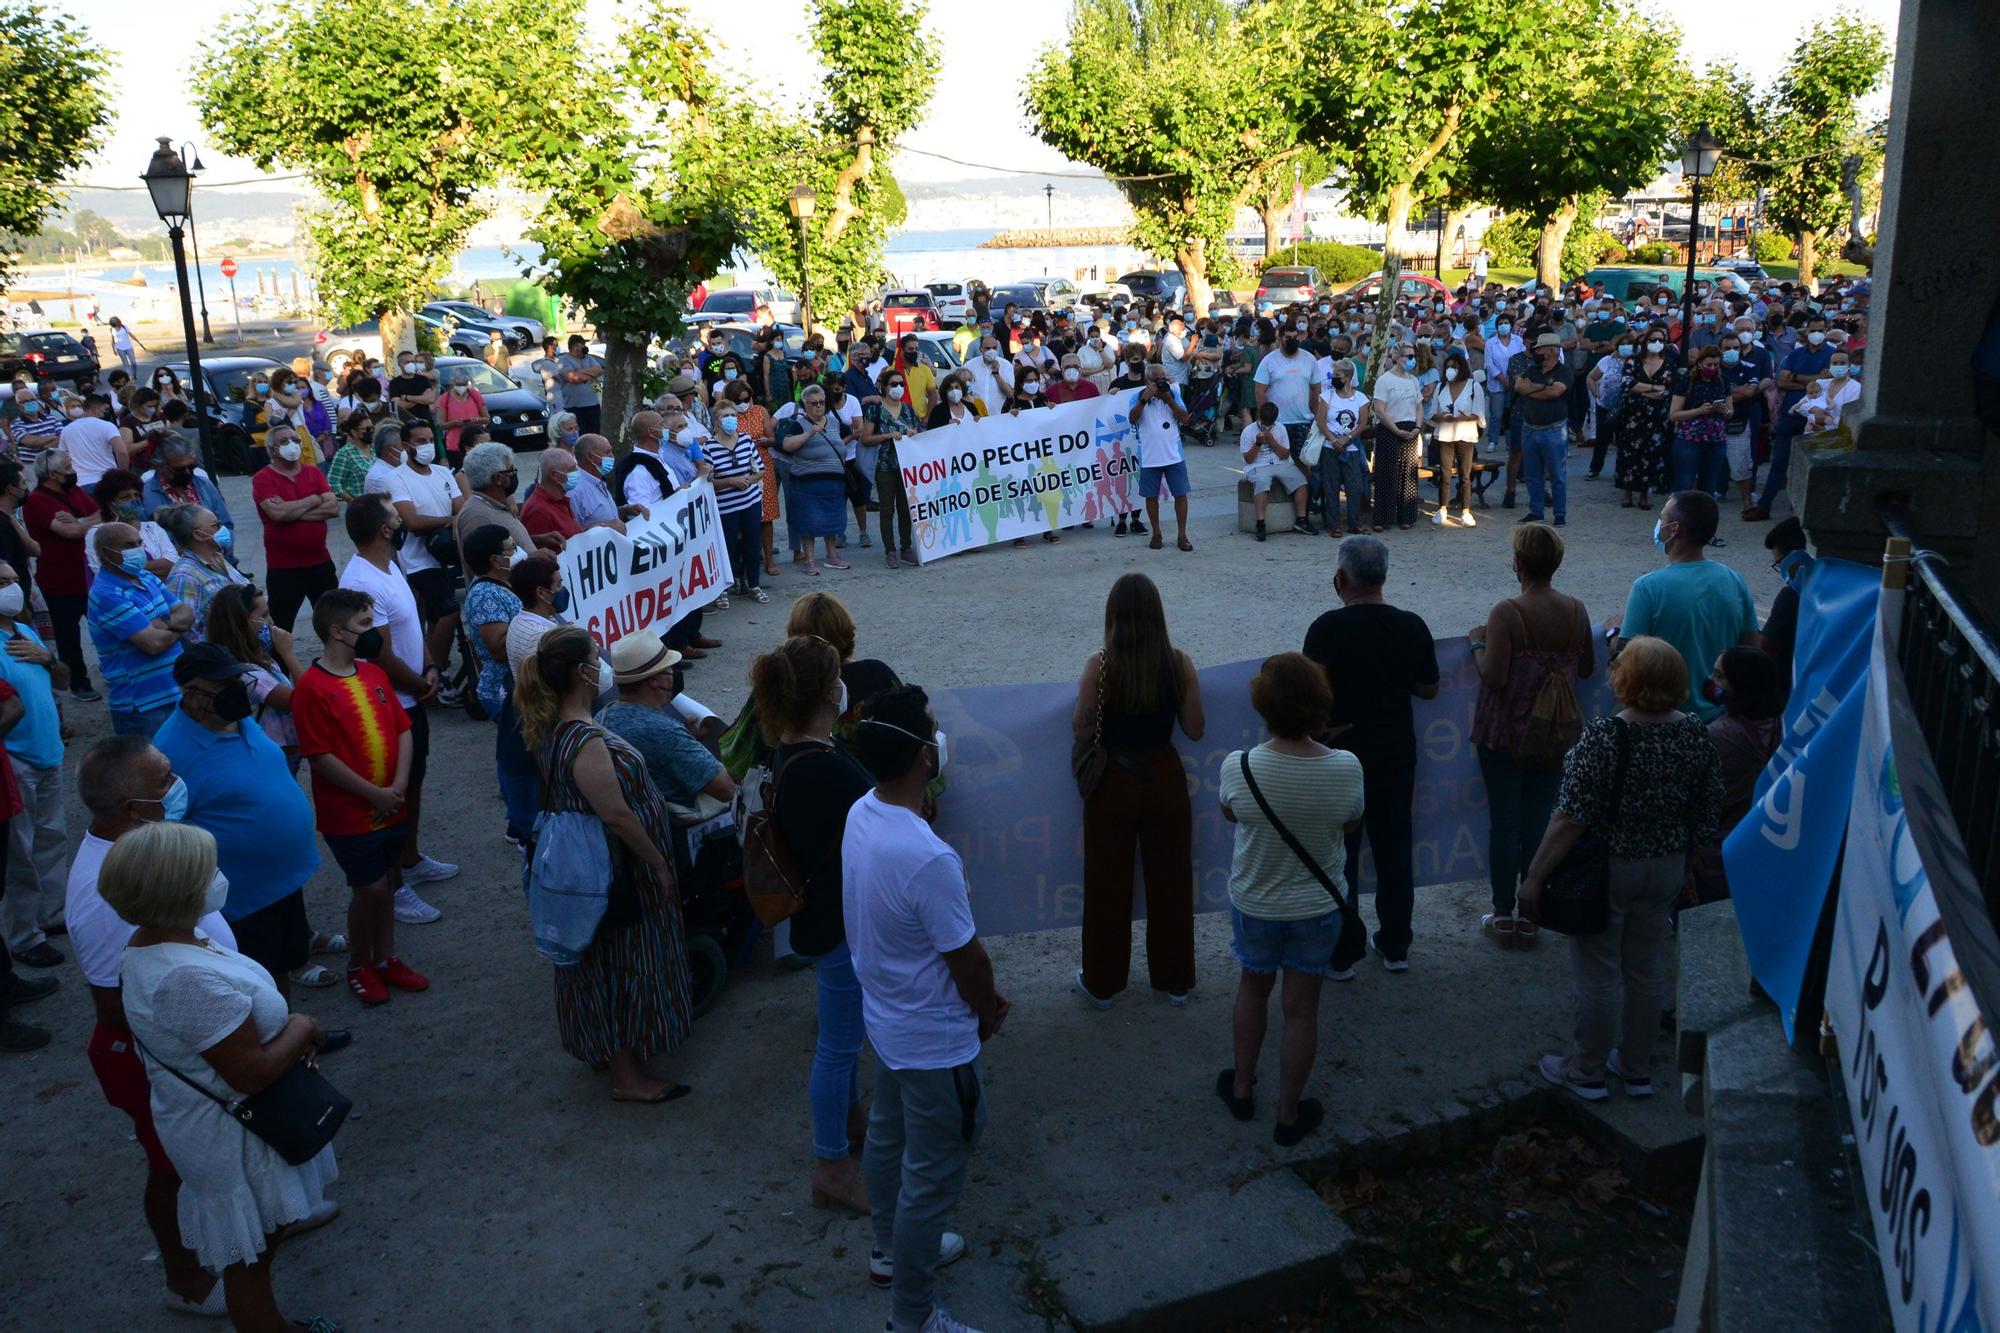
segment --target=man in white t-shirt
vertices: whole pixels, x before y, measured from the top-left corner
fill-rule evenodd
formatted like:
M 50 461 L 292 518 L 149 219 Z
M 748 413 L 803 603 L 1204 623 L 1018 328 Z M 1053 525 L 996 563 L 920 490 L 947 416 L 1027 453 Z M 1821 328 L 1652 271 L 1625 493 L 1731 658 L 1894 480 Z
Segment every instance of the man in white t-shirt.
M 893 1333 L 965 1329 L 936 1300 L 935 1269 L 964 1253 L 965 1240 L 943 1228 L 960 1195 L 972 1152 L 987 1120 L 979 1066 L 980 1045 L 1000 1032 L 1010 1006 L 995 987 L 991 962 L 977 937 L 962 860 L 923 819 L 927 785 L 944 767 L 947 746 L 922 689 L 900 685 L 871 698 L 856 729 L 855 752 L 878 784 L 849 809 L 842 846 L 843 914 L 856 977 L 862 987 L 864 1023 L 878 1062 L 863 1162 L 875 1236 L 870 1275 L 892 1286 Z
M 1258 542 L 1266 541 L 1266 516 L 1272 488 L 1289 493 L 1295 510 L 1294 532 L 1310 536 L 1315 532 L 1306 515 L 1309 492 L 1306 476 L 1297 463 L 1287 433 L 1277 420 L 1278 413 L 1275 404 L 1267 402 L 1259 406 L 1256 417 L 1241 432 L 1239 442 L 1245 477 L 1253 489 L 1256 518 L 1255 537 Z
M 387 493 L 403 522 L 406 534 L 395 560 L 407 579 L 426 629 L 430 660 L 443 666 L 448 660 L 459 613 L 451 604 L 457 582 L 456 574 L 444 568 L 428 548 L 432 534 L 449 529 L 465 499 L 449 470 L 436 464 L 435 428 L 428 422 L 411 422 L 405 429 L 402 464 L 389 475 Z M 441 690 L 442 702 L 456 704 L 457 696 Z
M 1178 389 L 1184 388 L 1189 380 L 1195 341 L 1189 336 L 1184 318 L 1176 313 L 1169 322 L 1168 331 L 1160 346 L 1160 363 L 1167 373 L 1168 381 Z
M 1280 345 L 1262 356 L 1254 375 L 1255 395 L 1259 407 L 1268 402 L 1276 406 L 1278 423 L 1287 433 L 1294 451 L 1303 446 L 1315 414 L 1315 404 L 1318 387 L 1318 361 L 1301 343 L 1296 331 L 1287 330 Z
M 404 435 L 402 425 L 393 419 L 379 423 L 374 429 L 373 440 L 374 461 L 370 465 L 364 479 L 363 493 L 388 495 L 391 489 L 391 479 L 401 466 L 404 452 Z
M 442 862 L 419 852 L 419 824 L 430 737 L 427 704 L 437 695 L 441 673 L 429 653 L 415 596 L 393 558 L 404 537 L 404 523 L 387 493 L 365 494 L 350 503 L 344 522 L 356 553 L 341 573 L 339 587 L 366 593 L 372 602 L 374 626 L 383 635 L 383 647 L 373 661 L 387 676 L 410 720 L 413 752 L 404 805 L 406 831 L 402 851 L 402 881 L 395 898 L 396 921 L 405 925 L 435 922 L 442 914 L 415 894 L 411 884 L 446 880 L 460 873 L 457 864 Z
M 1189 479 L 1180 433 L 1189 418 L 1179 394 L 1173 389 L 1162 366 L 1155 364 L 1147 369 L 1147 387 L 1134 394 L 1128 410 L 1137 439 L 1140 468 L 1140 491 L 1153 532 L 1148 549 L 1160 550 L 1164 545 L 1159 515 L 1159 491 L 1163 482 L 1172 496 L 1179 532 L 1178 549 L 1190 553 L 1194 548 L 1187 534 Z
M 68 453 L 77 476 L 77 484 L 86 490 L 93 488 L 106 471 L 127 467 L 126 448 L 119 429 L 109 420 L 110 400 L 102 394 L 92 393 L 85 397 L 83 414 L 62 427 L 58 446 Z

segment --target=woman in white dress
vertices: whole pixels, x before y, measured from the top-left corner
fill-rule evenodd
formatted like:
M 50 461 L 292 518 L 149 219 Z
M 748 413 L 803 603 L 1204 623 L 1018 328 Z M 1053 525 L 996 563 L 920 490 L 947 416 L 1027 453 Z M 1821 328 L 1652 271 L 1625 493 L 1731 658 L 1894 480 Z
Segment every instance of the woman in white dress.
M 286 1330 L 293 1327 L 280 1312 L 271 1286 L 270 1259 L 277 1232 L 322 1210 L 325 1188 L 338 1176 L 331 1145 L 297 1167 L 227 1114 L 223 1106 L 272 1085 L 322 1044 L 325 1035 L 312 1017 L 291 1013 L 263 966 L 196 933 L 195 922 L 227 900 L 227 881 L 217 873 L 214 838 L 193 825 L 161 822 L 129 832 L 115 842 L 102 867 L 98 890 L 113 910 L 136 927 L 121 961 L 121 980 L 127 1016 L 148 1068 L 152 1114 L 159 1137 L 182 1180 L 176 1213 L 184 1242 L 207 1269 L 221 1273 L 229 1314 L 237 1330 Z M 331 1321 L 312 1320 L 308 1329 L 333 1330 Z

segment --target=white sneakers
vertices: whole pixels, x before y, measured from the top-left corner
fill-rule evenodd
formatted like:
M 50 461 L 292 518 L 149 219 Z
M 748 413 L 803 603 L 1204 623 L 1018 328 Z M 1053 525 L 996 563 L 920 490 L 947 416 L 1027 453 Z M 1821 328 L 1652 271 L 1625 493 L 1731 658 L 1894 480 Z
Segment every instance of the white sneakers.
M 1457 522 L 1461 525 L 1468 528 L 1477 526 L 1477 521 L 1470 509 L 1463 509 L 1459 513 Z
M 893 1282 L 894 1260 L 879 1249 L 871 1250 L 869 1265 L 870 1281 L 879 1288 L 888 1288 Z M 940 1234 L 938 1267 L 948 1266 L 964 1256 L 967 1250 L 966 1243 L 961 1234 L 945 1231 Z
M 920 1333 L 979 1333 L 979 1331 L 952 1316 L 941 1307 L 934 1307 L 929 1317 L 922 1326 Z M 894 1320 L 890 1319 L 884 1324 L 884 1333 L 895 1333 Z
M 1080 967 L 1076 973 L 1074 988 L 1089 1004 L 1092 1008 L 1101 1011 L 1109 1011 L 1113 1006 L 1113 1001 L 1108 998 L 1100 998 L 1091 993 L 1084 983 L 1083 972 Z
M 461 872 L 458 864 L 441 862 L 427 855 L 420 855 L 415 864 L 403 870 L 402 877 L 405 884 L 411 884 L 444 881 L 457 876 Z
M 398 924 L 428 924 L 441 920 L 441 911 L 423 900 L 408 886 L 398 888 L 395 898 L 394 914 Z

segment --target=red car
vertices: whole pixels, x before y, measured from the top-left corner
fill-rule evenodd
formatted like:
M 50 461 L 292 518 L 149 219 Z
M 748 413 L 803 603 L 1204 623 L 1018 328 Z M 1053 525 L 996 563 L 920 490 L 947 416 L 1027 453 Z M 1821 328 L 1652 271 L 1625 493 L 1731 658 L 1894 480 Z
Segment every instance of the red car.
M 1405 271 L 1398 277 L 1398 300 L 1452 299 L 1450 291 L 1435 278 L 1420 272 Z M 1381 274 L 1377 273 L 1359 281 L 1346 289 L 1343 294 L 1352 297 L 1373 297 L 1381 285 Z
M 887 291 L 882 298 L 884 323 L 891 336 L 899 338 L 905 334 L 941 330 L 942 324 L 936 309 L 934 296 L 927 290 Z

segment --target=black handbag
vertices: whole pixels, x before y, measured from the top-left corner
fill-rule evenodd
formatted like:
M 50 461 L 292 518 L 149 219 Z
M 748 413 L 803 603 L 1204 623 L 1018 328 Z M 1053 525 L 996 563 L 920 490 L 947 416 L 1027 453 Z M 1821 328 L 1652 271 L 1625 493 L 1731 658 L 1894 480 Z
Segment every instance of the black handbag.
M 318 1071 L 301 1060 L 271 1085 L 257 1093 L 231 1101 L 224 1099 L 154 1056 L 155 1063 L 212 1101 L 294 1166 L 306 1164 L 329 1145 L 352 1108 L 352 1101 L 341 1094 Z
M 1607 928 L 1611 849 L 1607 836 L 1588 828 L 1550 873 L 1543 888 L 1537 919 L 1542 926 L 1562 934 L 1580 936 L 1599 933 Z M 1615 775 L 1605 822 L 1615 822 L 1622 802 L 1630 756 L 1631 742 L 1630 726 L 1621 719 L 1612 718 L 1618 737 Z
M 1248 750 L 1238 752 L 1241 771 L 1249 790 L 1267 821 L 1299 859 L 1315 876 L 1341 912 L 1340 934 L 1333 955 L 1337 958 L 1360 958 L 1366 951 L 1365 927 L 1360 916 L 1357 890 L 1343 901 L 1331 878 L 1276 815 L 1257 785 L 1248 762 Z

